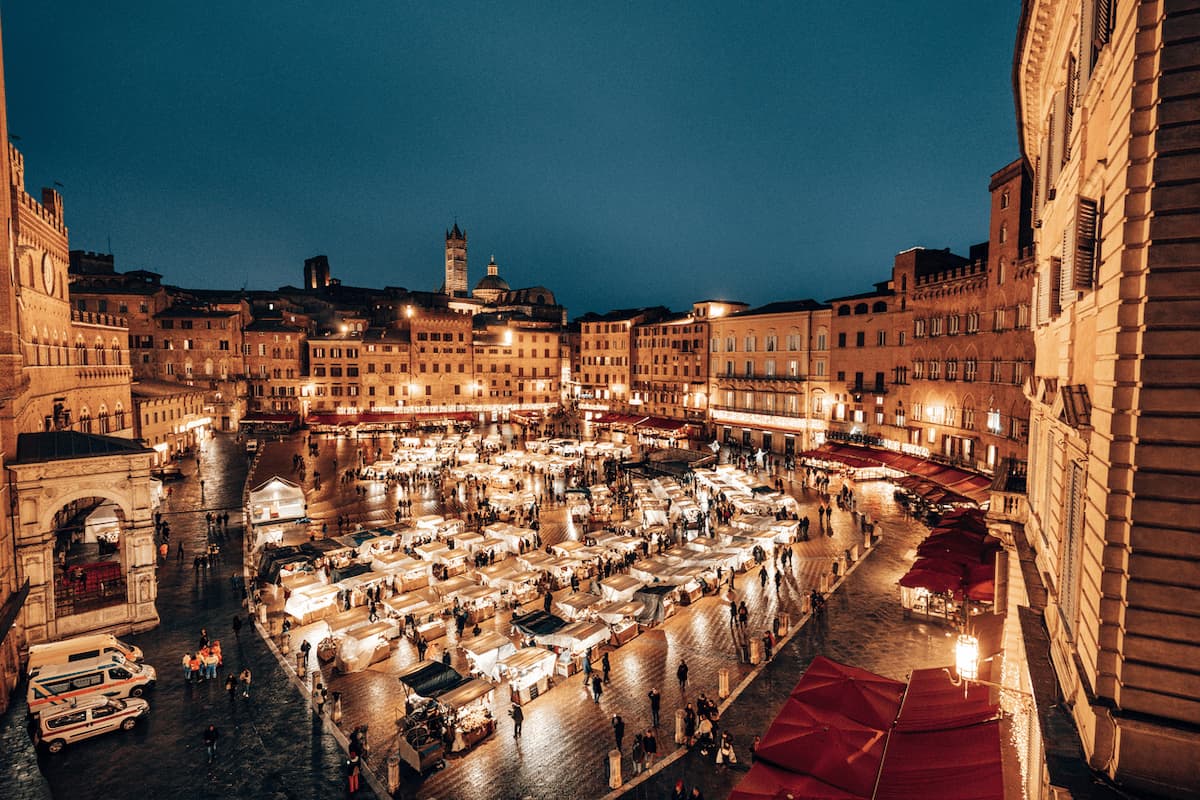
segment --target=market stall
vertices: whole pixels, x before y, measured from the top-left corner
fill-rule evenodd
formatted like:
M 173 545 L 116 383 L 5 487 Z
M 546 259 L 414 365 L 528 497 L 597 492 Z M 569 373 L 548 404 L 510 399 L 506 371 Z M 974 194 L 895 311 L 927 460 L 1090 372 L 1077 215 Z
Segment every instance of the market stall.
M 444 636 L 446 632 L 446 627 L 442 616 L 445 605 L 439 602 L 432 602 L 418 591 L 385 599 L 381 602 L 389 614 L 398 621 L 402 628 L 411 621 L 409 635 L 418 634 L 428 641 Z
M 296 620 L 300 624 L 308 624 L 316 620 L 331 616 L 337 612 L 337 602 L 340 591 L 336 586 L 314 583 L 303 586 L 292 592 L 285 603 L 284 613 Z
M 105 502 L 94 509 L 85 519 L 83 543 L 98 543 L 101 553 L 110 552 L 116 549 L 119 542 L 120 528 L 120 521 L 118 517 L 119 508 L 115 503 Z
M 343 672 L 355 672 L 366 669 L 369 665 L 387 658 L 391 652 L 390 641 L 396 628 L 395 624 L 380 621 L 357 627 L 343 633 L 340 639 L 336 665 Z
M 631 600 L 613 602 L 597 607 L 595 612 L 599 619 L 609 626 L 611 634 L 610 642 L 619 646 L 631 640 L 637 636 L 640 630 L 637 619 L 645 610 L 645 606 L 641 601 Z
M 249 512 L 252 525 L 300 519 L 307 516 L 304 490 L 298 485 L 278 476 L 275 476 L 249 492 Z
M 509 639 L 493 631 L 487 631 L 478 636 L 463 641 L 459 644 L 465 654 L 472 673 L 497 681 L 501 678 L 497 663 L 516 652 L 516 647 Z
M 579 620 L 587 617 L 590 609 L 601 602 L 601 597 L 585 592 L 575 592 L 557 601 L 556 606 L 564 618 L 570 620 Z
M 676 586 L 667 584 L 656 584 L 640 588 L 634 595 L 633 600 L 641 602 L 645 608 L 638 617 L 638 621 L 644 625 L 650 625 L 660 623 L 674 613 L 675 609 Z
M 429 565 L 398 550 L 377 555 L 371 561 L 371 569 L 385 575 L 391 576 L 395 589 L 400 592 L 406 592 L 429 586 Z
M 495 732 L 496 723 L 491 712 L 494 686 L 482 679 L 471 679 L 441 695 L 436 701 L 445 709 L 453 736 L 451 742 L 451 752 L 462 752 L 471 748 Z
M 555 668 L 556 656 L 553 652 L 539 647 L 519 649 L 498 663 L 499 671 L 509 682 L 512 701 L 522 705 L 531 701 L 547 691 L 550 687 L 550 680 Z
M 600 586 L 603 599 L 612 602 L 625 602 L 631 600 L 636 592 L 646 583 L 628 574 L 618 573 L 602 580 Z
M 501 598 L 501 592 L 498 588 L 474 585 L 456 593 L 462 607 L 466 611 L 468 623 L 477 623 L 494 617 Z

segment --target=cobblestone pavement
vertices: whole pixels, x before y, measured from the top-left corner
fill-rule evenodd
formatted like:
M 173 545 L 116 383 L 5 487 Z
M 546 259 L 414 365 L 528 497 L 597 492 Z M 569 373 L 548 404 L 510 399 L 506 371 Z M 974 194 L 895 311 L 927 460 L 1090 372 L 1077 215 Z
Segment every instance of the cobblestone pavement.
M 912 563 L 913 552 L 928 530 L 905 515 L 891 501 L 888 484 L 866 484 L 860 506 L 879 521 L 884 536 L 871 555 L 850 574 L 829 603 L 824 618 L 814 619 L 783 647 L 780 653 L 723 713 L 719 725 L 731 733 L 740 762 L 739 768 L 727 770 L 714 764 L 713 755 L 703 756 L 695 750 L 620 795 L 628 800 L 669 798 L 677 780 L 683 780 L 688 790 L 697 785 L 708 800 L 726 798 L 750 764 L 749 746 L 755 735 L 762 735 L 813 658 L 821 655 L 903 681 L 912 670 L 953 664 L 953 637 L 947 628 L 903 617 L 896 582 Z M 835 510 L 835 528 L 839 517 Z
M 719 669 L 729 668 L 731 686 L 736 686 L 751 669 L 738 663 L 729 628 L 727 603 L 714 595 L 676 613 L 663 625 L 610 652 L 612 679 L 597 705 L 584 690 L 581 676 L 559 679 L 554 689 L 525 707 L 523 738 L 513 740 L 506 692 L 496 691 L 494 714 L 499 722 L 497 733 L 467 753 L 447 758 L 447 767 L 422 781 L 406 770 L 402 796 L 454 800 L 481 798 L 596 798 L 608 792 L 606 758 L 613 744 L 610 716 L 618 712 L 626 722 L 624 775 L 630 776 L 628 749 L 634 733 L 651 725 L 646 693 L 655 686 L 663 693 L 660 756 L 672 751 L 674 711 L 684 702 L 674 675 L 680 659 L 689 662 L 688 700 L 692 702 L 701 690 L 716 698 Z M 897 580 L 900 559 L 923 535 L 919 525 L 900 516 L 881 486 L 869 488 L 868 510 L 875 518 L 883 515 L 888 568 L 865 582 L 853 575 L 847 583 L 850 592 L 874 597 L 864 619 L 851 622 L 843 609 L 850 600 L 837 599 L 828 624 L 833 631 L 847 628 L 844 654 L 831 632 L 818 641 L 802 633 L 744 696 L 758 708 L 766 697 L 782 701 L 793 684 L 780 670 L 782 661 L 794 666 L 811 659 L 795 642 L 809 642 L 812 654 L 823 652 L 857 664 L 862 649 L 879 645 L 864 634 L 866 622 L 877 616 L 880 623 L 872 628 L 879 637 L 899 614 Z M 402 638 L 390 658 L 358 673 L 334 676 L 326 666 L 321 680 L 343 696 L 343 731 L 369 724 L 373 752 L 369 765 L 384 778 L 383 757 L 395 750 L 396 709 L 403 705 L 403 693 L 394 675 L 417 660 L 415 650 Z M 777 598 L 771 580 L 763 590 L 756 569 L 738 576 L 737 589 L 751 611 L 750 633 L 762 633 L 780 610 L 797 616 L 800 600 L 830 568 L 831 560 L 862 540 L 848 513 L 834 511 L 831 536 L 820 536 L 796 545 L 793 569 Z M 321 440 L 318 461 L 323 483 L 318 491 L 310 471 L 306 483 L 314 530 L 326 523 L 333 536 L 338 514 L 367 527 L 392 524 L 398 488 L 360 496 L 353 483 L 344 484 L 327 476 L 356 462 L 356 442 L 346 438 Z M 257 484 L 275 474 L 290 475 L 292 456 L 302 444 L 295 440 L 267 446 L 250 483 Z M 563 508 L 543 507 L 542 536 L 549 545 L 568 536 Z M 412 514 L 448 513 L 429 491 L 413 505 Z M 452 631 L 432 644 L 439 649 L 449 641 L 455 668 L 468 668 Z M 793 493 L 814 520 L 816 495 L 795 485 Z M 482 626 L 508 634 L 510 615 L 505 612 Z M 906 672 L 913 665 L 896 665 L 887 673 Z M 905 625 L 886 636 L 905 638 Z M 273 615 L 272 630 L 277 631 L 282 618 Z M 911 637 L 927 642 L 926 633 L 913 633 Z M 872 554 L 860 571 L 871 567 Z M 764 715 L 760 730 L 772 715 Z
M 343 796 L 342 751 L 332 735 L 315 726 L 299 695 L 251 627 L 243 628 L 239 645 L 230 629 L 233 615 L 241 611 L 240 597 L 233 592 L 229 576 L 241 571 L 240 524 L 246 465 L 241 446 L 224 434 L 208 442 L 199 469 L 193 459 L 182 464 L 189 478 L 172 484 L 172 496 L 163 510 L 172 528 L 170 560 L 158 570 L 160 627 L 129 639 L 145 650 L 147 662 L 159 669 L 158 686 L 149 696 L 152 712 L 133 732 L 109 734 L 70 746 L 62 754 L 35 759 L 56 797 L 106 800 L 132 792 L 147 797 L 325 798 Z M 220 678 L 247 665 L 253 672 L 253 699 L 231 703 L 219 681 L 189 686 L 183 679 L 179 665 L 182 654 L 194 650 L 201 626 L 222 641 L 225 661 Z M 0 743 L 15 745 L 0 750 L 0 772 L 4 777 L 4 798 L 45 797 L 36 780 L 25 781 L 33 757 L 25 727 L 25 705 L 18 701 L 3 719 Z M 194 571 L 192 559 L 207 539 L 203 510 L 225 508 L 231 515 L 230 535 L 222 563 L 210 571 Z M 215 764 L 207 766 L 200 733 L 210 721 L 223 731 Z M 174 550 L 182 539 L 186 561 L 178 563 Z

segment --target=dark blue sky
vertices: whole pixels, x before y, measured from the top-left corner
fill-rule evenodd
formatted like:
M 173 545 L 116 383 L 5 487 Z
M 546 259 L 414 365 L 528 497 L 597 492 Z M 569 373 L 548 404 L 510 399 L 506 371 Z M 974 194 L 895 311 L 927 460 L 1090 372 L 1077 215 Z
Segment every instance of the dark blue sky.
M 118 269 L 152 268 L 172 283 L 200 288 L 270 288 L 300 282 L 303 258 L 325 252 L 343 283 L 433 289 L 441 283 L 443 232 L 456 219 L 468 231 L 472 286 L 493 252 L 511 285 L 547 284 L 572 313 L 660 302 L 678 309 L 709 296 L 757 302 L 860 292 L 888 275 L 894 253 L 915 245 L 956 249 L 986 238 L 988 175 L 1017 156 L 1009 69 L 1020 2 L 853 0 L 849 2 L 411 3 L 400 0 L 207 2 L 4 2 L 2 6 L 10 132 L 20 137 L 31 189 L 61 181 L 73 248 L 114 251 Z

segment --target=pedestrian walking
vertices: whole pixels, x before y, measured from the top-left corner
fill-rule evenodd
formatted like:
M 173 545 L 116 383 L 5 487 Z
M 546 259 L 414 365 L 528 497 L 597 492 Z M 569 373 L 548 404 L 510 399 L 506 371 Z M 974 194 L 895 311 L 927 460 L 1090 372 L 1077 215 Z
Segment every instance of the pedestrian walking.
M 623 738 L 625 730 L 625 724 L 622 718 L 618 714 L 614 714 L 611 720 L 611 724 L 613 729 L 616 748 L 618 751 L 622 751 Z
M 346 763 L 347 777 L 347 787 L 349 795 L 352 797 L 359 791 L 360 777 L 360 762 L 357 753 L 352 753 Z
M 217 747 L 217 742 L 220 737 L 220 732 L 214 724 L 209 724 L 203 733 L 203 739 L 207 753 L 207 759 L 210 764 L 215 758 Z
M 587 686 L 590 682 L 593 669 L 591 658 L 592 652 L 590 647 L 584 654 L 583 665 L 584 686 Z
M 649 769 L 656 757 L 657 753 L 657 739 L 654 729 L 648 729 L 643 736 L 643 746 L 645 753 L 646 769 Z
M 595 704 L 598 704 L 602 693 L 602 684 L 600 676 L 597 674 L 593 673 L 591 681 L 592 690 Z
M 602 656 L 601 663 L 603 675 L 603 682 L 608 685 L 610 678 L 611 667 L 609 653 L 606 651 Z
M 661 695 L 656 688 L 652 688 L 648 694 L 650 704 L 653 726 L 655 728 L 659 727 L 660 721 Z
M 245 700 L 250 698 L 250 691 L 252 680 L 251 670 L 247 667 L 241 671 L 239 678 L 239 682 L 242 688 L 242 696 Z
M 676 783 L 671 795 L 671 800 L 688 800 L 688 796 L 682 780 L 682 779 L 676 781 Z
M 207 647 L 209 643 L 209 638 L 207 633 L 206 628 L 201 628 L 199 639 L 198 649 L 203 649 Z
M 234 614 L 232 621 L 232 628 L 237 640 L 240 636 L 240 631 L 243 624 L 239 614 Z
M 685 660 L 681 660 L 677 670 L 677 677 L 679 684 L 681 694 L 685 694 L 688 675 L 688 667 Z
M 633 775 L 639 775 L 644 765 L 645 753 L 643 742 L 643 735 L 640 733 L 635 733 L 633 740 L 631 753 L 633 761 Z
M 230 702 L 234 702 L 236 693 L 237 681 L 234 675 L 229 673 L 225 682 L 225 686 Z
M 762 639 L 764 647 L 765 659 L 769 661 L 772 657 L 772 653 L 774 642 L 774 638 L 770 631 L 764 631 Z
M 314 706 L 318 717 L 323 716 L 323 709 L 326 702 L 326 690 L 322 683 L 318 683 L 317 687 L 313 691 L 312 697 Z
M 185 653 L 182 658 L 182 663 L 183 675 L 186 682 L 191 682 L 191 653 Z
M 513 720 L 514 726 L 514 738 L 521 738 L 523 719 L 523 710 L 521 706 L 513 701 L 509 714 Z
M 768 578 L 766 566 L 764 565 L 760 571 L 760 583 L 761 587 L 765 590 L 767 584 Z
M 176 553 L 177 557 L 177 562 L 182 563 L 184 560 L 184 548 L 183 543 L 181 540 L 178 544 Z

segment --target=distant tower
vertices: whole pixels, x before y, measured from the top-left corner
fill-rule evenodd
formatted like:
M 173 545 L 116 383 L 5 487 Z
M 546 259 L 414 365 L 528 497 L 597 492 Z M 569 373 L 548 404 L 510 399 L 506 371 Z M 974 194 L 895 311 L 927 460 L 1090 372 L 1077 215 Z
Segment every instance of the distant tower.
M 455 221 L 454 228 L 446 233 L 445 254 L 445 282 L 443 288 L 443 292 L 448 295 L 458 297 L 466 297 L 468 292 L 467 273 L 467 238 L 465 232 L 461 231 Z
M 319 255 L 304 260 L 304 284 L 306 289 L 320 289 L 330 285 L 330 268 L 327 256 Z

